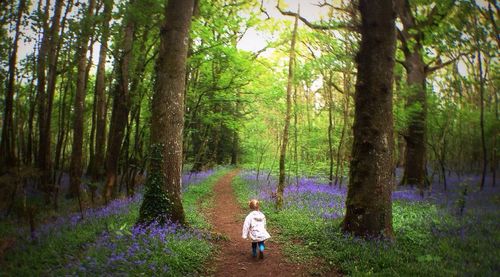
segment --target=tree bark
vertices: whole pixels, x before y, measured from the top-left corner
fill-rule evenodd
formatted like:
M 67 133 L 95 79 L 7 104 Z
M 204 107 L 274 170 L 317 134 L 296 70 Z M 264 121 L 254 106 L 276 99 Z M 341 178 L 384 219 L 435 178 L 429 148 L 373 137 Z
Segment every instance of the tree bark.
M 346 203 L 346 215 L 343 222 L 343 230 L 357 236 L 393 238 L 392 220 L 392 209 L 391 192 L 393 180 L 392 174 L 393 130 L 392 101 L 393 70 L 394 64 L 396 40 L 395 31 L 395 13 L 392 0 L 373 1 L 369 0 L 361 0 L 359 6 L 362 21 L 361 30 L 362 39 L 359 52 L 356 58 L 358 65 L 355 98 L 355 115 L 353 129 L 354 138 L 348 192 Z
M 334 107 L 332 90 L 331 86 L 332 80 L 332 74 L 330 71 L 329 78 L 329 83 L 326 88 L 328 93 L 328 137 L 329 159 L 329 185 L 333 185 L 333 177 L 334 173 L 333 172 L 334 164 L 333 141 L 334 120 L 333 119 Z M 340 160 L 337 160 L 337 169 L 339 164 Z M 335 179 L 337 180 L 337 176 Z
M 410 91 L 407 101 L 407 107 L 417 107 L 412 115 L 408 127 L 408 131 L 405 137 L 406 143 L 406 148 L 404 170 L 404 175 L 400 184 L 417 185 L 422 194 L 425 187 L 426 168 L 426 128 L 427 114 L 426 79 L 426 66 L 423 60 L 422 54 L 424 50 L 422 44 L 422 30 L 417 30 L 417 23 L 412 13 L 409 0 L 396 0 L 395 2 L 398 15 L 404 27 L 400 34 L 400 39 L 402 43 L 405 59 L 403 64 L 407 72 L 407 81 Z M 413 41 L 412 46 L 408 41 Z
M 41 40 L 40 46 L 37 59 L 37 99 L 38 107 L 39 141 L 39 151 L 36 157 L 37 167 L 43 172 L 47 172 L 46 156 L 44 152 L 46 146 L 40 142 L 47 137 L 43 134 L 47 133 L 45 115 L 47 111 L 45 90 L 46 86 L 46 69 L 47 55 L 50 47 L 49 42 L 49 27 L 48 18 L 50 14 L 49 8 L 50 6 L 50 0 L 47 0 L 44 9 L 44 13 L 42 25 L 43 29 L 43 36 Z M 44 191 L 44 183 L 46 179 L 42 175 L 41 186 Z M 38 4 L 41 5 L 41 0 Z
M 342 185 L 343 173 L 343 166 L 344 162 L 343 158 L 343 147 L 347 129 L 347 127 L 349 120 L 350 96 L 350 84 L 351 86 L 350 78 L 348 74 L 344 74 L 344 95 L 345 101 L 344 99 L 343 120 L 343 124 L 340 138 L 337 151 L 337 164 L 335 176 L 335 186 L 339 185 L 340 186 Z M 349 70 L 350 72 L 350 67 Z
M 87 59 L 86 55 L 88 50 L 89 39 L 91 34 L 91 27 L 88 23 L 92 21 L 95 7 L 95 0 L 90 0 L 88 8 L 85 17 L 87 23 L 82 25 L 81 36 L 78 44 L 77 61 L 77 74 L 76 87 L 74 101 L 73 135 L 72 151 L 71 155 L 70 172 L 70 190 L 68 196 L 71 197 L 78 197 L 80 203 L 80 188 L 82 172 L 82 153 L 84 126 L 83 126 L 85 106 L 86 82 Z
M 53 168 L 51 156 L 51 150 L 52 146 L 51 135 L 52 111 L 53 102 L 57 78 L 57 64 L 59 53 L 59 33 L 60 21 L 64 0 L 57 0 L 55 4 L 55 11 L 49 32 L 49 43 L 47 56 L 48 68 L 46 95 L 46 103 L 43 105 L 47 108 L 43 113 L 43 117 L 39 117 L 39 121 L 43 120 L 43 129 L 40 129 L 39 152 L 39 166 L 42 171 L 41 184 L 48 198 L 54 189 L 54 185 L 52 181 L 52 174 Z
M 476 39 L 477 45 L 477 53 L 479 76 L 480 101 L 480 131 L 481 135 L 482 161 L 482 172 L 480 186 L 480 190 L 484 189 L 485 180 L 487 172 L 487 164 L 488 158 L 487 154 L 486 143 L 484 123 L 484 103 L 485 83 L 485 79 L 483 71 L 482 58 L 482 54 L 480 48 L 480 42 L 478 38 Z
M 96 77 L 95 91 L 96 103 L 96 121 L 95 140 L 93 162 L 90 167 L 90 174 L 93 181 L 99 181 L 104 175 L 105 142 L 106 134 L 106 103 L 105 86 L 106 88 L 105 68 L 108 46 L 108 42 L 110 31 L 110 26 L 111 14 L 113 7 L 113 0 L 104 0 L 104 20 L 102 26 L 101 46 L 100 49 Z
M 9 59 L 9 74 L 5 99 L 4 120 L 2 128 L 2 135 L 0 145 L 0 153 L 2 153 L 0 160 L 0 173 L 10 167 L 16 166 L 17 160 L 15 152 L 14 127 L 13 116 L 13 110 L 15 87 L 15 82 L 18 44 L 20 33 L 20 29 L 22 17 L 26 4 L 26 0 L 20 0 L 16 17 L 15 33 L 12 48 Z
M 133 46 L 133 41 L 135 29 L 135 21 L 129 18 L 125 26 L 122 47 L 122 56 L 118 62 L 117 73 L 117 83 L 114 92 L 113 107 L 108 138 L 108 144 L 106 156 L 106 180 L 104 192 L 104 198 L 107 203 L 116 193 L 116 187 L 118 176 L 118 167 L 122 145 L 125 133 L 125 128 L 127 124 L 130 107 L 129 82 L 129 74 L 130 66 L 133 56 L 132 50 Z M 134 2 L 130 0 L 129 5 L 133 5 Z
M 194 0 L 169 0 L 165 10 L 165 21 L 160 33 L 160 46 L 156 69 L 156 77 L 155 90 L 152 101 L 151 143 L 150 148 L 150 161 L 146 185 L 147 189 L 140 210 L 139 222 L 149 222 L 155 219 L 167 219 L 185 224 L 185 217 L 181 199 L 181 182 L 184 116 L 184 103 L 186 66 L 189 31 L 194 8 Z
M 279 159 L 279 178 L 277 187 L 276 204 L 277 209 L 281 209 L 283 205 L 283 196 L 285 184 L 285 174 L 286 152 L 288 141 L 291 107 L 291 102 L 292 88 L 294 80 L 295 49 L 297 31 L 298 19 L 298 15 L 296 15 L 294 25 L 291 42 L 289 57 L 288 72 L 287 88 L 286 95 L 286 110 L 282 140 Z

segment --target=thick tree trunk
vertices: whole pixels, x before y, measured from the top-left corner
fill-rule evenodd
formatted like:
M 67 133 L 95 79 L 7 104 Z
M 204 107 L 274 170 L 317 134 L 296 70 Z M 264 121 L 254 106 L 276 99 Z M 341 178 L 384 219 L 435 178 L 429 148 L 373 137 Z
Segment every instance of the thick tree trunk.
M 359 53 L 357 54 L 358 72 L 355 97 L 355 116 L 353 129 L 354 137 L 348 192 L 346 203 L 346 214 L 343 224 L 343 230 L 358 236 L 391 238 L 393 236 L 391 191 L 393 180 L 392 173 L 393 131 L 392 98 L 393 71 L 396 41 L 395 30 L 395 23 L 393 2 L 389 0 L 372 1 L 368 0 L 361 0 L 359 6 L 362 20 L 361 31 L 362 38 Z
M 13 110 L 15 87 L 15 82 L 18 44 L 20 33 L 21 20 L 26 4 L 26 0 L 20 0 L 16 17 L 15 33 L 12 48 L 9 59 L 9 72 L 6 95 L 5 97 L 4 120 L 2 128 L 2 135 L 0 143 L 0 153 L 2 153 L 0 160 L 0 174 L 9 167 L 13 167 L 16 166 L 17 160 L 15 152 L 14 127 L 13 116 Z
M 113 106 L 109 133 L 108 138 L 108 144 L 106 156 L 106 180 L 104 192 L 104 196 L 106 203 L 116 194 L 116 190 L 118 175 L 118 167 L 122 145 L 125 133 L 125 128 L 127 124 L 130 106 L 129 83 L 129 74 L 130 66 L 133 56 L 132 50 L 135 27 L 135 22 L 130 18 L 125 27 L 122 48 L 122 57 L 120 58 L 117 70 L 118 78 L 114 93 Z M 133 4 L 132 0 L 129 5 Z
M 71 197 L 78 197 L 81 211 L 80 185 L 83 167 L 82 166 L 82 153 L 84 126 L 83 126 L 85 106 L 86 82 L 87 58 L 86 56 L 88 48 L 89 40 L 91 33 L 91 27 L 87 24 L 83 24 L 79 43 L 79 48 L 77 54 L 77 76 L 74 103 L 73 132 L 73 138 L 71 158 L 70 169 L 70 190 L 68 196 Z M 90 21 L 93 16 L 95 5 L 95 0 L 90 0 L 87 12 L 85 18 Z
M 97 68 L 95 89 L 96 105 L 96 122 L 95 141 L 93 161 L 90 167 L 90 174 L 93 181 L 101 180 L 104 175 L 105 142 L 106 136 L 106 104 L 105 85 L 106 87 L 105 69 L 108 47 L 108 42 L 110 31 L 110 26 L 111 14 L 113 7 L 113 0 L 106 0 L 104 3 L 104 19 L 102 27 L 101 44 L 99 56 L 99 60 Z
M 405 60 L 405 66 L 407 70 L 407 81 L 410 91 L 407 102 L 407 106 L 415 109 L 411 117 L 408 128 L 408 132 L 406 136 L 406 147 L 404 175 L 401 184 L 416 185 L 422 192 L 425 187 L 426 169 L 426 157 L 427 153 L 426 140 L 427 102 L 426 90 L 425 86 L 426 80 L 425 64 L 419 51 L 424 51 L 418 47 L 419 50 L 406 55 Z
M 276 205 L 277 209 L 281 209 L 283 205 L 283 196 L 285 184 L 285 174 L 286 152 L 288 141 L 291 107 L 291 102 L 292 88 L 294 80 L 295 47 L 296 41 L 298 20 L 298 16 L 295 16 L 295 21 L 292 36 L 289 56 L 288 75 L 286 97 L 286 110 L 285 117 L 283 134 L 279 158 L 279 176 L 277 188 L 276 201 Z
M 157 74 L 152 104 L 152 112 L 150 158 L 150 162 L 144 200 L 140 209 L 139 222 L 149 222 L 155 219 L 168 219 L 184 224 L 185 217 L 181 199 L 181 182 L 184 116 L 184 104 L 186 65 L 189 30 L 194 7 L 194 0 L 169 0 L 165 11 L 166 19 L 161 31 L 159 55 L 156 67 Z

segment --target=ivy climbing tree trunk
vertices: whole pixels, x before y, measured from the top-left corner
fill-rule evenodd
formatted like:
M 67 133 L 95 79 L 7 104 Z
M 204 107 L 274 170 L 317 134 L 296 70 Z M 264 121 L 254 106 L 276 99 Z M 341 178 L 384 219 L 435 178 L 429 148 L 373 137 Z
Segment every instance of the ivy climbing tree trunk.
M 285 184 L 285 173 L 286 152 L 288 141 L 291 107 L 291 100 L 292 90 L 294 79 L 295 46 L 296 41 L 298 20 L 298 16 L 295 16 L 295 21 L 292 36 L 289 56 L 288 73 L 287 87 L 286 96 L 286 110 L 284 126 L 281 146 L 279 158 L 279 177 L 277 189 L 276 201 L 276 205 L 277 209 L 281 209 L 283 205 L 283 196 Z
M 392 0 L 361 0 L 359 6 L 362 21 L 361 26 L 361 43 L 359 52 L 356 58 L 358 65 L 355 98 L 355 115 L 353 129 L 354 138 L 348 192 L 346 203 L 346 213 L 343 223 L 343 230 L 357 236 L 390 238 L 393 236 L 391 191 L 393 179 L 392 174 L 393 131 L 392 96 L 393 71 L 395 59 L 395 49 L 396 43 L 394 9 Z
M 181 182 L 184 116 L 184 100 L 187 56 L 189 31 L 194 8 L 194 0 L 168 0 L 165 11 L 165 21 L 160 32 L 160 45 L 156 68 L 155 90 L 152 101 L 152 110 L 150 159 L 144 199 L 140 209 L 139 222 L 146 223 L 156 219 L 163 220 L 167 219 L 185 224 L 185 217 L 181 199 Z

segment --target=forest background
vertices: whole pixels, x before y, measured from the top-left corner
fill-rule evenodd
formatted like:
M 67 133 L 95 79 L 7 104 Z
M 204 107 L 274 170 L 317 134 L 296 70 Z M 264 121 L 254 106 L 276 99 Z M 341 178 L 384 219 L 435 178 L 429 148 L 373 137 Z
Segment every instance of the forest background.
M 7 215 L 18 212 L 30 221 L 44 211 L 59 209 L 62 202 L 74 201 L 80 210 L 97 203 L 107 203 L 121 194 L 132 196 L 143 181 L 150 157 L 151 110 L 156 74 L 155 64 L 160 51 L 160 26 L 164 20 L 164 1 L 146 0 L 32 1 L 20 0 L 0 2 L 0 61 L 1 129 L 0 152 L 1 210 Z M 294 18 L 299 9 L 296 1 L 257 1 L 216 0 L 199 2 L 194 12 L 188 44 L 184 105 L 184 127 L 182 135 L 182 164 L 185 171 L 199 172 L 221 165 L 231 164 L 255 170 L 257 179 L 279 174 L 285 125 L 289 124 L 289 136 L 284 167 L 287 184 L 298 183 L 301 176 L 316 176 L 338 187 L 347 186 L 353 141 L 354 101 L 360 33 L 360 16 L 356 1 L 300 1 L 298 28 L 294 31 Z M 499 5 L 494 1 L 416 1 L 396 1 L 397 46 L 393 88 L 394 150 L 392 169 L 400 185 L 417 186 L 422 195 L 432 190 L 431 184 L 447 189 L 448 179 L 478 173 L 478 189 L 495 186 L 498 163 L 497 141 L 499 136 L 498 89 Z M 289 68 L 292 51 L 295 65 Z M 291 51 L 292 40 L 297 40 Z

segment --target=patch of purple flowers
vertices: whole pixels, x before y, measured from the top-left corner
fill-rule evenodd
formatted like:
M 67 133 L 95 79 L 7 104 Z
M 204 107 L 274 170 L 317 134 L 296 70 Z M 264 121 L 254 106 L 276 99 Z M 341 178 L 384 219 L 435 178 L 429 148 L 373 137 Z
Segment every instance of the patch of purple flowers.
M 54 221 L 41 225 L 36 231 L 36 237 L 40 237 L 48 235 L 52 235 L 61 231 L 61 230 L 74 228 L 78 224 L 85 224 L 99 219 L 122 214 L 129 212 L 132 204 L 138 204 L 142 199 L 142 194 L 138 193 L 132 197 L 127 198 L 115 199 L 105 206 L 94 208 L 88 208 L 83 211 L 83 220 L 80 213 L 76 212 L 66 216 L 59 217 Z
M 139 204 L 142 200 L 142 194 L 137 192 L 133 197 L 116 199 L 112 201 L 106 206 L 85 209 L 83 212 L 83 220 L 79 211 L 65 216 L 58 217 L 53 221 L 40 225 L 35 232 L 35 237 L 42 237 L 51 234 L 51 235 L 59 233 L 62 230 L 70 228 L 74 228 L 77 224 L 86 223 L 100 219 L 129 212 L 132 204 Z M 193 173 L 186 173 L 182 175 L 183 192 L 191 185 L 197 184 L 203 181 L 215 173 L 216 171 L 211 169 L 206 171 Z M 27 231 L 21 230 L 24 234 Z
M 108 275 L 123 274 L 127 275 L 144 274 L 166 274 L 171 270 L 167 263 L 171 259 L 175 259 L 175 252 L 171 246 L 176 243 L 192 239 L 196 240 L 200 240 L 204 238 L 203 234 L 197 230 L 188 229 L 176 223 L 169 221 L 163 224 L 156 221 L 147 225 L 126 226 L 126 225 L 110 227 L 93 243 L 89 245 L 86 252 L 87 257 L 76 263 L 69 270 L 72 274 L 81 275 L 103 275 Z
M 210 169 L 209 170 L 198 172 L 188 172 L 183 174 L 182 177 L 182 191 L 184 192 L 191 185 L 199 184 L 200 183 L 212 175 L 216 172 L 216 170 Z
M 449 211 L 456 211 L 462 204 L 464 209 L 472 213 L 489 213 L 498 211 L 498 204 L 500 197 L 499 189 L 491 186 L 485 187 L 483 191 L 479 191 L 477 184 L 480 176 L 466 176 L 462 178 L 448 178 L 448 184 L 446 192 L 439 184 L 439 180 L 434 180 L 430 190 L 424 191 L 422 196 L 419 190 L 415 187 L 398 187 L 392 193 L 392 199 L 400 201 L 419 202 L 423 201 L 443 206 Z M 339 218 L 345 214 L 345 203 L 347 192 L 346 187 L 332 186 L 326 181 L 316 178 L 303 178 L 291 179 L 290 184 L 285 187 L 284 196 L 285 208 L 296 208 L 309 211 L 312 214 L 326 219 Z M 241 174 L 242 178 L 247 182 L 250 193 L 249 197 L 256 197 L 265 201 L 274 201 L 277 184 L 276 178 L 267 174 L 261 174 L 258 179 L 255 171 L 246 171 Z

